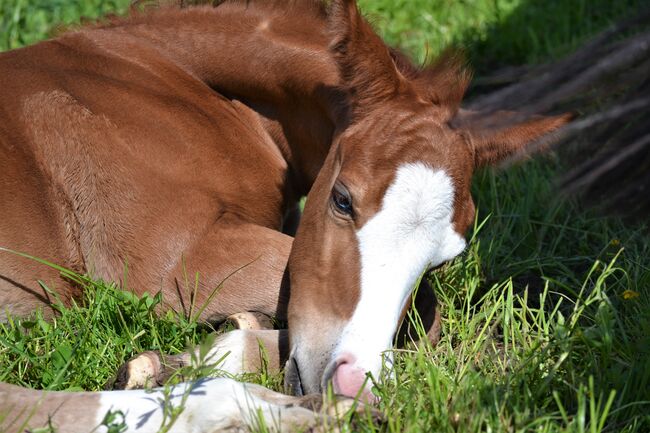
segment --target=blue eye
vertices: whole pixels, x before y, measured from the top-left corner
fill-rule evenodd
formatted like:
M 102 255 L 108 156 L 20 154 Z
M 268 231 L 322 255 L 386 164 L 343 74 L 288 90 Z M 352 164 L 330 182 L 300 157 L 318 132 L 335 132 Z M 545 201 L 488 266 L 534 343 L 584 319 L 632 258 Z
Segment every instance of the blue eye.
M 332 202 L 336 211 L 340 213 L 351 217 L 353 213 L 352 200 L 349 193 L 346 188 L 339 184 L 334 186 L 332 193 Z

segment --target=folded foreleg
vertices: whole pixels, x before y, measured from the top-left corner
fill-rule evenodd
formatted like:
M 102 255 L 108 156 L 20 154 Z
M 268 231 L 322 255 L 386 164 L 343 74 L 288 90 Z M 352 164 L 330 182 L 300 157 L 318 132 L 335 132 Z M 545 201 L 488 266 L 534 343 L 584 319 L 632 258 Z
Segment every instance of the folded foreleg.
M 264 368 L 267 372 L 274 373 L 279 371 L 286 361 L 288 354 L 288 332 L 284 330 L 261 330 L 239 329 L 220 335 L 214 340 L 209 348 L 198 347 L 189 352 L 176 355 L 164 355 L 157 352 L 145 352 L 129 360 L 119 369 L 113 389 L 135 389 L 162 385 L 173 375 L 178 374 L 182 376 L 185 368 L 190 371 L 200 368 L 211 376 L 236 375 L 247 373 L 256 373 Z

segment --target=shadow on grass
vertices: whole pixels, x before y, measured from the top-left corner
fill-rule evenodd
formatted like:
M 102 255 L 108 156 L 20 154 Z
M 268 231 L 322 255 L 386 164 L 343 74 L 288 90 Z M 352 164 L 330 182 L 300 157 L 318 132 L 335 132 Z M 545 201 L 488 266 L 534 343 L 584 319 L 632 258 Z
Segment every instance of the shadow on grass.
M 472 63 L 478 75 L 488 74 L 506 66 L 527 65 L 539 63 L 558 58 L 574 50 L 584 41 L 621 19 L 632 15 L 641 8 L 648 5 L 647 0 L 525 0 L 505 17 L 496 16 L 488 27 L 487 32 L 480 34 L 474 29 L 470 29 L 461 36 L 458 42 L 467 47 Z M 498 16 L 500 8 L 495 11 Z

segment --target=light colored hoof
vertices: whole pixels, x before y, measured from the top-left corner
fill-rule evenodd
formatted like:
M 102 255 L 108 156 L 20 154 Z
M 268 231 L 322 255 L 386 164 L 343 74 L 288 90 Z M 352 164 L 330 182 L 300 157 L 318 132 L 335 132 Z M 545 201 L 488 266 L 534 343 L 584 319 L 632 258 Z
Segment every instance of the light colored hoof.
M 226 322 L 231 323 L 238 329 L 245 330 L 258 330 L 273 329 L 273 324 L 270 317 L 262 313 L 254 312 L 240 312 L 227 317 Z
M 352 410 L 357 411 L 364 406 L 358 402 L 353 399 L 348 398 L 344 398 L 338 397 L 335 402 L 331 403 L 325 405 L 323 412 L 327 415 L 334 418 L 339 418 L 343 416 Z
M 163 371 L 163 367 L 160 356 L 157 352 L 147 351 L 136 356 L 125 363 L 118 371 L 116 379 L 112 387 L 114 389 L 123 389 L 123 390 L 147 388 L 161 385 L 158 380 Z
M 298 398 L 300 407 L 306 408 L 320 415 L 321 419 L 326 420 L 340 420 L 346 417 L 350 416 L 353 423 L 356 417 L 370 418 L 376 424 L 382 424 L 385 420 L 384 414 L 372 406 L 351 398 L 338 396 L 331 400 L 319 394 L 313 394 Z
M 357 400 L 350 398 L 338 396 L 335 401 L 325 405 L 321 412 L 330 417 L 336 419 L 349 415 L 364 417 L 368 416 L 372 419 L 374 423 L 378 424 L 384 421 L 384 414 L 371 405 L 363 403 Z

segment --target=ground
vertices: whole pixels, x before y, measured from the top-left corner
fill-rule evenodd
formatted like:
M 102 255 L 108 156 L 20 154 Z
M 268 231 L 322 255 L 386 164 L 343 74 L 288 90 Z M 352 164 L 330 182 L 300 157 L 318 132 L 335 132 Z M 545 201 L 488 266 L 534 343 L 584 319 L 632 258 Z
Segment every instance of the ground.
M 564 166 L 561 151 L 501 170 L 487 170 L 477 173 L 473 187 L 478 213 L 467 252 L 430 277 L 443 306 L 442 341 L 435 347 L 416 344 L 396 354 L 396 376 L 374 390 L 382 398 L 378 408 L 386 414 L 386 423 L 380 426 L 361 420 L 354 428 L 361 431 L 418 432 L 650 432 L 650 249 L 647 229 L 584 208 L 576 198 L 559 197 L 553 181 Z M 153 311 L 161 299 L 153 295 L 139 299 L 108 284 L 82 278 L 88 297 L 77 307 L 62 309 L 59 317 L 50 323 L 37 316 L 0 325 L 0 380 L 35 388 L 100 390 L 124 360 L 143 350 L 157 349 L 175 353 L 203 340 L 210 330 L 185 317 L 170 313 L 158 318 Z M 503 66 L 545 61 L 565 54 L 617 18 L 630 13 L 643 1 L 592 0 L 564 1 L 510 0 L 365 0 L 360 3 L 386 38 L 420 59 L 431 57 L 451 43 L 465 46 L 479 76 Z M 15 48 L 52 35 L 59 23 L 77 23 L 81 15 L 92 19 L 109 12 L 124 13 L 129 0 L 5 0 L 0 3 L 0 49 Z M 281 377 L 264 373 L 246 379 L 280 390 Z

